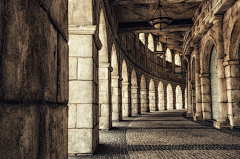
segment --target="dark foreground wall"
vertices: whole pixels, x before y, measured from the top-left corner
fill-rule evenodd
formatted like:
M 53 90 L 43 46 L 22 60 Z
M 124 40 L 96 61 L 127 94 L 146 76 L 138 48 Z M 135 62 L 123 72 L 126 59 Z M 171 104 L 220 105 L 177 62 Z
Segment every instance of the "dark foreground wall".
M 66 159 L 68 154 L 67 139 L 68 121 L 68 47 L 67 43 L 68 37 L 68 5 L 68 0 L 1 0 L 0 3 L 0 158 L 8 159 L 9 158 L 20 159 L 24 158 L 29 159 Z

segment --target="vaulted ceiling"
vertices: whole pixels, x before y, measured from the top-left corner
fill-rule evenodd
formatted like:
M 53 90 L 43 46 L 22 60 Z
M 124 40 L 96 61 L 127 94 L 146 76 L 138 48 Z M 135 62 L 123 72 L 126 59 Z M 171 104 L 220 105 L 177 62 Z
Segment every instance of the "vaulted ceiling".
M 160 30 L 155 28 L 148 23 L 150 19 L 152 19 L 155 12 L 158 6 L 159 0 L 109 0 L 111 6 L 112 5 L 119 23 L 119 32 L 126 33 L 152 33 L 155 35 L 155 39 L 159 40 L 164 43 L 166 43 L 165 37 L 168 37 L 168 42 L 175 46 L 176 50 L 181 50 L 183 38 L 184 33 L 192 27 L 193 23 L 192 18 L 194 14 L 197 10 L 202 1 L 207 1 L 205 0 L 161 0 L 161 4 L 163 8 L 166 12 L 169 17 L 173 18 L 173 22 L 164 29 Z M 166 14 L 162 12 L 163 16 L 166 16 Z M 160 16 L 155 15 L 155 18 Z

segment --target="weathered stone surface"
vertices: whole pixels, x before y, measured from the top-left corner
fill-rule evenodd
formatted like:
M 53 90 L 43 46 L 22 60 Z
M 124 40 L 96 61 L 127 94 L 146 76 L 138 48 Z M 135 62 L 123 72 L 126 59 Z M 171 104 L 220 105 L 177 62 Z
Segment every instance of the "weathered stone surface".
M 63 35 L 66 40 L 68 40 L 68 5 L 68 0 L 62 0 L 58 1 L 52 0 L 37 0 L 44 11 L 48 14 L 49 18 L 55 27 L 56 25 L 57 27 L 57 28 L 62 35 Z
M 4 31 L 5 35 L 5 40 L 3 48 L 2 64 L 3 70 L 2 80 L 4 85 L 3 89 L 4 101 L 13 101 L 17 102 L 28 101 L 45 101 L 56 102 L 57 90 L 57 32 L 51 23 L 48 16 L 39 6 L 38 1 L 27 1 L 29 8 L 19 0 L 17 1 L 8 1 L 5 5 L 5 13 L 8 17 L 6 22 Z M 17 18 L 15 17 L 15 13 L 21 13 L 21 17 Z

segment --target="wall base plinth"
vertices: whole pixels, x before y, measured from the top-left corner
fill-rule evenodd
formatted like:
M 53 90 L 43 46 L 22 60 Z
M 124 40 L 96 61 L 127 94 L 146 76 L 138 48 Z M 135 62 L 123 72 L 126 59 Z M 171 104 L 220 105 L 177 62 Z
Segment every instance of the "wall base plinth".
M 229 128 L 230 127 L 230 123 L 229 122 L 225 122 L 215 121 L 213 123 L 214 127 L 218 129 Z

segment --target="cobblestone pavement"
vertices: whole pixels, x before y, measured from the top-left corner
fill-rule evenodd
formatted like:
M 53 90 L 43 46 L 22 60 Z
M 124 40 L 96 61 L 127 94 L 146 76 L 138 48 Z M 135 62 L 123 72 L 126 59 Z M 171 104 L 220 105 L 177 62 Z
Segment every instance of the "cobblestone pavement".
M 213 127 L 211 122 L 201 121 L 196 122 L 191 119 L 193 118 L 187 118 L 182 115 L 184 111 L 178 111 L 164 111 L 145 113 L 136 117 L 132 117 L 126 118 L 122 121 L 113 123 L 114 128 L 109 131 L 100 131 L 100 144 L 97 149 L 95 155 L 91 156 L 82 156 L 73 158 L 128 158 L 137 159 L 141 158 L 146 159 L 156 158 L 179 159 L 183 158 L 196 159 L 200 158 L 223 159 L 231 158 L 234 159 L 240 159 L 240 129 L 233 129 L 235 130 L 228 129 L 218 130 Z

